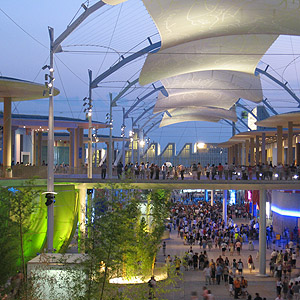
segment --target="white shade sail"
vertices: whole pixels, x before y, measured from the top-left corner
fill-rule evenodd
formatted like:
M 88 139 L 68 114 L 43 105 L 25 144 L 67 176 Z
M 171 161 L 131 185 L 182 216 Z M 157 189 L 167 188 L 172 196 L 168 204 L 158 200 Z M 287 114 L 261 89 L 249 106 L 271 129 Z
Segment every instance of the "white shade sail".
M 241 35 L 217 37 L 194 41 L 178 45 L 167 49 L 161 50 L 157 53 L 149 54 L 142 69 L 139 80 L 141 85 L 148 84 L 162 79 L 192 72 L 212 70 L 225 70 L 242 72 L 254 74 L 257 65 L 263 55 L 277 38 L 277 35 L 265 35 Z
M 128 0 L 101 0 L 105 3 L 111 5 L 117 5 L 126 1 Z
M 162 44 L 162 49 L 196 40 L 222 36 L 235 35 L 260 34 L 275 34 L 300 35 L 300 16 L 299 1 L 291 0 L 196 0 L 176 0 L 142 0 L 156 25 L 160 33 Z
M 185 108 L 180 108 L 169 111 L 171 117 L 165 113 L 159 127 L 162 127 L 178 123 L 190 121 L 200 121 L 217 122 L 223 119 L 230 120 L 236 122 L 237 118 L 236 113 L 234 109 L 230 110 L 218 109 L 214 108 L 198 107 L 189 107 Z
M 166 97 L 161 94 L 160 93 L 153 112 L 156 113 L 174 108 L 190 106 L 201 106 L 216 107 L 226 109 L 230 109 L 235 102 L 240 98 L 259 103 L 263 97 L 260 77 L 245 73 L 229 71 L 204 71 L 185 74 L 160 80 L 170 96 Z

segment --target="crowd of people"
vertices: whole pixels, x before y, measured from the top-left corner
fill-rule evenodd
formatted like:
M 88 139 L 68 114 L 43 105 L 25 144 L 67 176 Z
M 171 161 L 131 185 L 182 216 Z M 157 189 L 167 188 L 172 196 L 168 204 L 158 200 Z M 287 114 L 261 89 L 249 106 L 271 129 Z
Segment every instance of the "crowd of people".
M 165 162 L 161 165 L 147 162 L 135 163 L 128 162 L 124 167 L 121 161 L 116 165 L 116 170 L 118 178 L 123 178 L 157 180 L 173 179 L 174 180 L 188 178 L 194 180 L 276 180 L 296 180 L 300 179 L 300 169 L 299 165 L 287 165 L 279 164 L 278 166 L 274 166 L 271 164 L 259 164 L 252 166 L 247 166 L 224 163 L 223 166 L 220 162 L 218 165 L 212 164 L 208 164 L 204 166 L 199 162 L 198 163 L 194 163 L 190 166 L 185 166 L 181 164 L 174 166 L 170 163 Z M 107 166 L 105 162 L 102 166 L 100 167 L 106 171 Z
M 217 285 L 224 285 L 232 296 L 236 299 L 242 296 L 248 299 L 260 300 L 267 299 L 261 297 L 258 292 L 252 296 L 247 292 L 248 282 L 247 275 L 253 272 L 258 256 L 247 255 L 247 261 L 243 260 L 241 254 L 245 249 L 254 251 L 252 239 L 258 238 L 259 228 L 256 218 L 250 218 L 248 224 L 235 225 L 233 221 L 233 217 L 241 215 L 244 209 L 242 205 L 233 205 L 228 208 L 228 221 L 226 225 L 222 217 L 222 206 L 221 202 L 216 201 L 213 207 L 205 201 L 199 201 L 198 204 L 186 205 L 181 202 L 174 202 L 171 212 L 170 222 L 167 226 L 170 231 L 176 230 L 177 236 L 187 248 L 183 257 L 166 255 L 166 243 L 163 244 L 163 252 L 166 256 L 165 261 L 168 266 L 173 264 L 177 273 L 182 269 L 186 271 L 201 271 L 206 285 L 203 289 L 203 299 L 207 300 L 211 299 L 215 299 L 210 289 L 206 287 Z M 271 255 L 270 270 L 270 275 L 277 278 L 276 287 L 276 291 L 278 295 L 276 299 L 299 299 L 299 295 L 300 283 L 291 283 L 291 270 L 296 266 L 297 252 L 297 247 L 299 253 L 299 245 L 290 240 L 284 251 L 273 251 Z M 209 257 L 212 250 L 221 252 L 216 260 Z M 191 299 L 199 299 L 196 292 L 191 293 Z M 273 236 L 272 228 L 268 227 L 268 235 Z M 243 273 L 246 268 L 247 270 L 246 274 Z

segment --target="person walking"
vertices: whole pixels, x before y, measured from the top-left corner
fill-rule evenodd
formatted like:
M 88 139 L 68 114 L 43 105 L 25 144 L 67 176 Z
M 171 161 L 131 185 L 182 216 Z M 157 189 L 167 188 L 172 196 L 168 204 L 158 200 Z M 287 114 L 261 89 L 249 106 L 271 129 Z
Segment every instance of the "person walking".
M 148 282 L 149 290 L 149 299 L 155 299 L 155 295 L 156 281 L 154 276 L 151 276 L 151 278 Z
M 163 253 L 164 256 L 166 256 L 166 242 L 164 241 L 162 245 Z
M 252 255 L 249 255 L 248 260 L 248 268 L 250 272 L 251 273 L 254 268 L 254 264 L 253 260 Z

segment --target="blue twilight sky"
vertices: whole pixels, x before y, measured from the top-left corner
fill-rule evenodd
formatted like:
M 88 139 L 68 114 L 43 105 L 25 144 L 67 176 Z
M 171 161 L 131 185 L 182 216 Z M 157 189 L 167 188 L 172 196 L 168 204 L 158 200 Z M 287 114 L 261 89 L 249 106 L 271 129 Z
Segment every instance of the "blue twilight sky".
M 62 92 L 55 99 L 55 115 L 79 118 L 84 118 L 82 99 L 88 95 L 88 69 L 93 70 L 93 78 L 102 73 L 120 59 L 120 55 L 127 55 L 148 45 L 147 37 L 151 37 L 152 41 L 159 41 L 160 37 L 155 26 L 147 12 L 141 0 L 129 0 L 123 4 L 114 7 L 106 5 L 92 15 L 73 33 L 62 43 L 64 52 L 55 55 L 55 85 Z M 0 75 L 43 83 L 45 72 L 40 69 L 49 62 L 49 43 L 48 26 L 54 27 L 56 37 L 62 33 L 74 17 L 83 12 L 80 6 L 83 1 L 77 0 L 58 0 L 46 1 L 34 0 L 28 1 L 12 0 L 2 2 L 0 6 Z M 185 122 L 162 128 L 155 127 L 148 135 L 152 141 L 159 142 L 163 148 L 168 142 L 176 142 L 178 151 L 186 142 L 224 142 L 231 136 L 231 128 L 223 121 L 218 123 L 198 122 Z M 300 88 L 299 83 L 300 37 L 281 36 L 272 46 L 262 60 L 258 67 L 264 68 L 270 64 L 269 71 L 278 79 L 284 82 L 288 82 L 288 86 L 299 96 Z M 146 57 L 142 57 L 105 79 L 99 88 L 93 90 L 94 110 L 92 119 L 105 122 L 105 115 L 109 111 L 108 102 L 110 91 L 115 95 L 125 86 L 127 80 L 133 80 L 137 78 Z M 264 95 L 278 112 L 296 111 L 298 104 L 286 92 L 266 78 L 262 77 Z M 153 88 L 151 85 L 143 87 L 138 85 L 127 93 L 114 110 L 114 135 L 120 135 L 120 129 L 122 121 L 122 106 L 127 110 L 136 100 L 146 94 Z M 48 100 L 43 100 L 21 102 L 13 104 L 13 113 L 48 115 Z M 154 104 L 157 94 L 153 94 L 136 109 L 130 116 L 135 119 L 146 109 Z M 126 124 L 127 134 L 131 126 L 131 119 L 127 119 Z M 143 125 L 152 114 L 148 114 L 139 124 Z M 148 123 L 147 128 L 160 119 L 158 117 Z M 242 101 L 249 108 L 255 107 L 250 102 Z M 102 130 L 102 134 L 108 134 L 108 130 Z M 94 4 L 97 0 L 91 0 L 89 5 Z M 245 131 L 246 127 L 240 126 L 241 131 Z M 160 86 L 159 82 L 154 85 Z

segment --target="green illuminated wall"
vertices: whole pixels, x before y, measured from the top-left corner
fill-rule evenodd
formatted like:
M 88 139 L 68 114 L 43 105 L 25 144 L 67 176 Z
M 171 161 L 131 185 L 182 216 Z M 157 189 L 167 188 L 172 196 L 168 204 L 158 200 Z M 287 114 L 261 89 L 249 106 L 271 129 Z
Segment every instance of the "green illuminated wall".
M 73 236 L 77 226 L 78 208 L 78 195 L 73 185 L 60 186 L 55 186 L 55 190 L 58 194 L 55 196 L 54 213 L 54 248 L 59 252 L 64 252 L 67 248 Z M 46 245 L 47 221 L 47 208 L 45 204 L 45 195 L 40 195 L 36 201 L 36 208 L 30 219 L 29 231 L 25 233 L 24 244 L 25 255 L 28 260 L 36 256 L 36 254 L 41 252 Z M 39 189 L 46 191 L 46 186 Z

